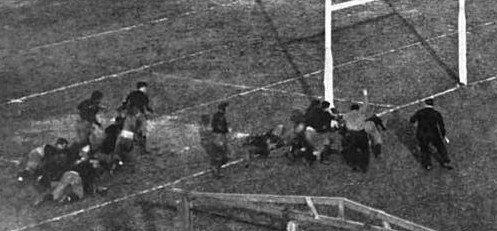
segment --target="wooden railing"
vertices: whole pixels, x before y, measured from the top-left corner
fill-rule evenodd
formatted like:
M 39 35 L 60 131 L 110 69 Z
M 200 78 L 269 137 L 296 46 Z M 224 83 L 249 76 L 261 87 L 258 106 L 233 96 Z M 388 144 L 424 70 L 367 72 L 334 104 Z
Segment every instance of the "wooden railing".
M 189 192 L 175 187 L 172 192 L 181 194 L 182 199 L 178 201 L 178 210 L 181 214 L 184 223 L 180 230 L 190 231 L 194 229 L 191 220 L 191 214 L 190 210 L 199 207 L 208 208 L 213 206 L 219 208 L 237 208 L 278 217 L 293 223 L 304 225 L 308 227 L 313 225 L 322 227 L 324 226 L 352 230 L 393 231 L 395 226 L 410 231 L 434 231 L 434 230 L 389 214 L 384 212 L 341 197 L 324 197 L 281 195 L 249 194 L 213 193 L 199 192 Z M 316 205 L 325 206 L 332 206 L 338 208 L 338 217 L 333 217 L 319 214 Z M 346 219 L 345 209 L 349 209 L 360 213 L 366 215 L 368 221 L 362 222 Z M 287 208 L 291 205 L 307 205 L 310 211 L 302 211 Z M 381 221 L 381 226 L 373 225 L 374 221 Z

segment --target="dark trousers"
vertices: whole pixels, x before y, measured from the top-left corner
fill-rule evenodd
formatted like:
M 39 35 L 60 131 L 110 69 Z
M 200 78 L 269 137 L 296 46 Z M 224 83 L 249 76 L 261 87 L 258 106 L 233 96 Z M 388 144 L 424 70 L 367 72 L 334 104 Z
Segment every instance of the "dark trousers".
M 421 151 L 421 163 L 423 166 L 427 166 L 431 165 L 431 155 L 441 164 L 445 164 L 450 163 L 450 159 L 448 158 L 448 154 L 442 137 L 437 134 L 425 133 L 417 133 L 417 137 Z M 436 149 L 438 153 L 432 153 L 429 146 L 431 143 Z
M 352 131 L 348 130 L 345 134 L 342 145 L 343 149 L 343 153 L 345 161 L 354 169 L 358 167 L 364 172 L 368 171 L 369 161 L 369 151 L 368 138 L 367 134 L 364 130 L 358 131 Z
M 115 149 L 115 153 L 122 161 L 132 165 L 135 164 L 136 158 L 135 153 L 133 153 L 134 147 L 134 140 L 121 137 L 118 137 L 116 143 Z

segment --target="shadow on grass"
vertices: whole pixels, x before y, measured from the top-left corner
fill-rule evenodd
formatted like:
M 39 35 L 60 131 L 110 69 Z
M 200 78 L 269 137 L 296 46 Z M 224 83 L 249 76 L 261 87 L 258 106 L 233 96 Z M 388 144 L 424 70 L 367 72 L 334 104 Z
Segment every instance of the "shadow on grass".
M 398 112 L 394 112 L 389 120 L 389 129 L 393 130 L 398 139 L 408 150 L 412 155 L 417 162 L 421 163 L 420 154 L 418 151 L 418 145 L 417 141 L 415 137 L 415 130 L 412 125 L 407 119 L 402 117 Z
M 320 32 L 315 34 L 303 37 L 288 39 L 290 40 L 284 42 L 285 45 L 288 45 L 296 43 L 319 43 L 320 45 L 324 42 L 325 38 L 325 32 L 324 30 Z M 384 15 L 373 18 L 366 20 L 360 21 L 360 22 L 345 26 L 333 29 L 332 34 L 342 31 L 355 28 L 361 26 L 380 21 L 388 19 L 397 15 L 394 13 L 391 13 Z M 319 48 L 322 49 L 322 46 Z
M 392 0 L 385 0 L 384 2 L 388 4 L 389 6 L 402 22 L 402 23 L 408 27 L 411 32 L 415 35 L 421 44 L 421 45 L 431 56 L 440 67 L 446 72 L 448 76 L 455 80 L 457 82 L 459 82 L 459 76 L 455 71 L 451 69 L 449 65 L 443 61 L 443 60 L 437 53 L 434 49 L 421 34 L 417 31 L 416 27 L 400 14 L 394 5 Z
M 310 102 L 315 98 L 313 93 L 310 87 L 304 79 L 303 75 L 298 66 L 295 62 L 289 51 L 286 43 L 282 41 L 281 37 L 279 35 L 276 27 L 273 20 L 271 18 L 261 0 L 254 0 L 259 7 L 264 19 L 269 26 L 271 32 L 276 40 L 277 43 L 280 47 L 286 59 L 291 66 L 302 87 L 304 93 L 307 97 Z

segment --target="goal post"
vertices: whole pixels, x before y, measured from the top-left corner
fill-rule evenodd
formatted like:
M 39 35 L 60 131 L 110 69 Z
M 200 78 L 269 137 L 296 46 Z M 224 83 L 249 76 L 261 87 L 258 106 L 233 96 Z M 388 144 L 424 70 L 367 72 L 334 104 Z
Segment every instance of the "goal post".
M 332 108 L 334 107 L 333 74 L 333 66 L 332 47 L 331 49 L 332 41 L 332 36 L 331 38 L 332 28 L 331 16 L 332 10 L 332 0 L 325 0 L 325 57 L 324 80 L 324 99 L 330 103 Z
M 353 0 L 341 3 L 336 4 L 332 4 L 332 0 L 325 0 L 325 59 L 324 78 L 323 82 L 324 86 L 324 99 L 330 103 L 332 108 L 334 105 L 333 77 L 334 64 L 333 66 L 332 43 L 332 12 L 349 8 L 360 5 L 376 1 L 378 0 Z
M 465 0 L 459 0 L 459 6 L 458 29 L 458 48 L 459 60 L 458 64 L 459 74 L 459 80 L 460 84 L 466 85 L 467 83 L 467 38 L 466 40 L 467 34 L 466 27 L 467 27 L 466 23 Z

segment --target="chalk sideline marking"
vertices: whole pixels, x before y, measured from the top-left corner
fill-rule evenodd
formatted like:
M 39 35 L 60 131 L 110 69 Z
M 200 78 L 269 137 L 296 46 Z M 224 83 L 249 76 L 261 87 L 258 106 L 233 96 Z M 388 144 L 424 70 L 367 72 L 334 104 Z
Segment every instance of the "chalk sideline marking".
M 93 210 L 123 201 L 137 196 L 145 194 L 162 189 L 168 187 L 173 186 L 183 181 L 198 177 L 206 174 L 211 172 L 212 170 L 209 169 L 196 173 L 192 175 L 180 178 L 177 180 L 160 185 L 155 186 L 155 187 L 144 190 L 127 195 L 119 198 L 95 205 L 82 209 L 78 210 L 59 216 L 41 221 L 41 222 L 13 229 L 10 231 L 20 231 L 36 227 L 45 224 L 49 223 L 70 217 Z M 244 159 L 239 159 L 228 163 L 222 166 L 222 168 L 226 168 L 230 166 L 238 164 L 244 161 Z
M 191 57 L 198 56 L 211 51 L 218 49 L 227 47 L 227 45 L 223 45 L 223 46 L 202 51 L 196 52 L 192 54 L 169 60 L 170 61 L 162 61 L 133 69 L 114 74 L 99 77 L 99 78 L 76 83 L 47 91 L 43 92 L 36 93 L 18 98 L 9 100 L 7 104 L 19 103 L 23 103 L 27 99 L 33 98 L 57 92 L 87 84 L 100 81 L 111 78 L 115 78 L 120 77 L 126 74 L 142 71 L 154 66 L 172 62 Z M 352 65 L 359 62 L 366 61 L 371 61 L 375 58 L 406 49 L 411 47 L 420 45 L 422 42 L 416 42 L 411 44 L 405 45 L 397 48 L 363 57 L 358 57 L 354 60 L 340 64 L 334 67 L 337 68 L 341 68 Z M 444 38 L 457 33 L 456 32 L 450 33 L 441 35 L 427 39 L 427 41 L 431 41 Z M 485 26 L 494 25 L 497 21 L 493 21 L 474 26 L 471 30 L 481 27 Z M 289 81 L 283 82 L 281 84 L 292 81 L 297 80 L 294 78 Z M 321 72 L 324 70 L 319 70 L 315 72 Z

